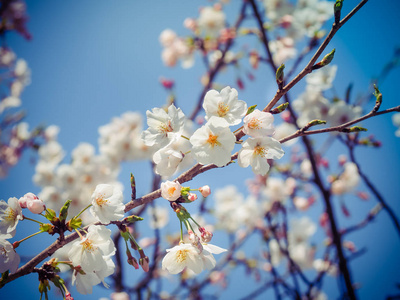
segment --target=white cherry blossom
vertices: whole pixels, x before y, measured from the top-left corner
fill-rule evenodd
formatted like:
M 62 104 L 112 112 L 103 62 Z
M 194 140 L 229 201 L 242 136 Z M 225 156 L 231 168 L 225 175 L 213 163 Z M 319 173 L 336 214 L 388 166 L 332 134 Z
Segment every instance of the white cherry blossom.
M 264 175 L 268 173 L 270 167 L 268 163 L 268 159 L 280 159 L 284 154 L 280 142 L 270 137 L 265 137 L 263 138 L 248 138 L 243 144 L 242 148 L 239 152 L 238 157 L 238 162 L 239 166 L 244 167 L 252 166 L 252 171 L 256 174 Z
M 271 113 L 265 112 L 256 109 L 244 118 L 243 123 L 244 121 L 244 126 L 243 130 L 245 134 L 249 135 L 252 137 L 256 137 L 269 136 L 273 135 L 275 130 L 273 126 L 274 117 Z
M 114 186 L 109 184 L 98 184 L 96 188 L 92 195 L 92 207 L 90 207 L 90 212 L 94 215 L 96 219 L 103 223 L 108 223 L 112 221 L 116 221 L 122 218 L 124 214 L 125 205 L 123 203 L 123 194 L 121 190 Z
M 105 257 L 110 256 L 114 254 L 116 249 L 113 242 L 111 238 L 111 231 L 104 226 L 95 226 L 93 225 L 89 227 L 87 235 L 80 240 L 74 242 L 68 254 L 69 258 L 74 266 L 81 266 L 85 273 L 88 272 L 99 271 L 107 268 L 107 263 L 104 258 Z
M 215 164 L 220 167 L 224 166 L 231 161 L 231 152 L 235 145 L 236 139 L 233 133 L 229 130 L 228 123 L 223 119 L 215 117 L 211 117 L 209 121 L 203 126 L 197 130 L 195 132 L 190 139 L 190 141 L 193 146 L 192 153 L 199 163 L 204 164 Z
M 10 238 L 14 236 L 16 231 L 16 227 L 18 223 L 18 221 L 23 219 L 22 210 L 16 197 L 9 198 L 7 203 L 3 200 L 0 201 L 0 234 L 2 234 L 4 238 Z
M 190 269 L 192 271 L 196 274 L 199 274 L 203 269 L 204 263 L 199 250 L 190 243 L 182 243 L 170 249 L 166 249 L 167 253 L 162 261 L 162 269 L 166 270 L 172 274 L 177 274 L 181 272 L 186 268 Z
M 206 93 L 203 104 L 203 107 L 206 113 L 206 120 L 208 120 L 213 116 L 225 119 L 230 126 L 239 124 L 245 115 L 247 111 L 247 104 L 243 101 L 238 99 L 238 93 L 236 89 L 227 86 L 219 92 L 215 90 L 211 90 Z
M 156 145 L 158 149 L 162 148 L 172 141 L 180 138 L 184 127 L 185 117 L 183 113 L 180 108 L 176 108 L 173 104 L 168 107 L 168 112 L 161 108 L 153 108 L 152 111 L 147 110 L 146 114 L 147 118 L 147 123 L 149 128 L 142 133 L 142 138 L 144 142 L 147 146 L 152 146 Z
M 161 194 L 163 198 L 169 201 L 174 201 L 178 199 L 181 195 L 181 191 L 182 187 L 179 182 L 171 181 L 168 181 L 161 183 Z
M 5 237 L 4 236 L 0 237 L 0 273 L 3 273 L 9 269 L 10 273 L 14 273 L 18 268 L 18 266 L 20 262 L 20 258 L 19 256 L 14 249 L 12 244 L 3 238 Z

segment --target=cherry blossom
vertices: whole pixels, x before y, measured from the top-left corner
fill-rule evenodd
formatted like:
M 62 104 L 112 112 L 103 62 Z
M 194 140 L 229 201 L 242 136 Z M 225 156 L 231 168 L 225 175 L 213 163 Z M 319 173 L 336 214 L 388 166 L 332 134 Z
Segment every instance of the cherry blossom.
M 4 236 L 0 237 L 0 273 L 3 273 L 9 269 L 10 273 L 14 273 L 18 268 L 18 266 L 20 262 L 20 258 L 19 256 L 14 249 L 13 245 L 11 243 L 4 239 Z
M 229 130 L 228 123 L 223 119 L 215 117 L 211 117 L 207 123 L 196 131 L 195 132 L 190 139 L 190 141 L 193 146 L 192 152 L 197 161 L 202 164 L 215 164 L 220 167 L 225 165 L 231 161 L 231 152 L 234 148 L 236 139 L 233 133 Z
M 9 198 L 7 203 L 3 200 L 0 201 L 0 234 L 2 234 L 4 238 L 10 238 L 14 236 L 16 231 L 16 227 L 18 223 L 18 221 L 23 219 L 22 210 L 18 202 L 18 199 L 14 197 Z
M 170 142 L 178 139 L 181 135 L 184 128 L 185 117 L 183 113 L 180 108 L 176 108 L 173 104 L 168 107 L 168 112 L 161 108 L 153 108 L 152 111 L 146 111 L 147 123 L 149 128 L 142 133 L 142 138 L 145 144 L 149 146 L 157 145 L 158 149 L 165 146 Z
M 245 117 L 243 121 L 244 123 L 244 127 L 243 129 L 244 133 L 253 137 L 269 136 L 273 135 L 275 130 L 273 124 L 274 118 L 272 114 L 255 109 L 254 111 Z
M 116 221 L 122 218 L 124 214 L 125 205 L 123 203 L 123 195 L 121 190 L 114 186 L 109 184 L 99 184 L 96 188 L 92 195 L 92 206 L 89 211 L 101 222 L 106 224 L 112 221 Z
M 206 113 L 206 120 L 208 120 L 213 116 L 225 119 L 230 126 L 239 124 L 245 115 L 247 111 L 247 104 L 243 101 L 238 99 L 238 93 L 236 89 L 227 86 L 219 92 L 215 90 L 211 90 L 206 93 L 203 104 L 203 107 Z
M 178 199 L 181 195 L 181 191 L 182 187 L 179 182 L 170 181 L 166 181 L 166 182 L 161 183 L 161 196 L 169 201 L 174 201 Z
M 243 144 L 242 148 L 239 152 L 238 157 L 238 162 L 239 166 L 244 167 L 252 166 L 252 171 L 256 174 L 264 175 L 268 173 L 270 167 L 268 163 L 268 159 L 280 159 L 284 154 L 280 143 L 276 140 L 272 138 L 268 137 L 262 138 L 250 138 L 246 140 Z

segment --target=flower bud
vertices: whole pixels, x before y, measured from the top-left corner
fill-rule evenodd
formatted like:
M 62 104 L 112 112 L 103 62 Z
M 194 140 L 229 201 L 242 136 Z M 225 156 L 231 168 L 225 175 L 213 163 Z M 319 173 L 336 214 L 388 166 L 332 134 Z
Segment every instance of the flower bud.
M 74 300 L 74 299 L 69 292 L 65 294 L 65 299 L 68 300 Z
M 209 243 L 211 240 L 213 236 L 213 234 L 209 231 L 204 228 L 205 227 L 200 227 L 199 230 L 201 233 L 201 238 L 204 243 Z
M 146 255 L 145 257 L 141 257 L 139 261 L 140 266 L 142 267 L 143 271 L 148 272 L 149 270 L 149 259 Z
M 18 202 L 21 208 L 27 208 L 27 204 L 31 201 L 40 199 L 34 194 L 32 193 L 26 193 L 25 195 L 18 200 Z
M 38 199 L 39 200 L 34 200 L 27 203 L 27 207 L 29 210 L 31 212 L 35 214 L 39 214 L 43 212 L 46 208 L 46 207 L 43 201 Z
M 207 185 L 204 186 L 200 188 L 199 189 L 199 190 L 203 197 L 207 197 L 211 194 L 211 190 L 209 186 Z
M 192 202 L 196 200 L 197 199 L 197 195 L 193 193 L 189 193 L 188 196 L 188 200 Z
M 127 258 L 129 259 L 127 260 L 128 264 L 132 265 L 135 269 L 139 269 L 139 265 L 135 257 L 131 256 Z
M 285 65 L 283 64 L 277 69 L 276 74 L 276 81 L 278 84 L 281 89 L 282 82 L 283 84 L 284 75 L 284 71 Z

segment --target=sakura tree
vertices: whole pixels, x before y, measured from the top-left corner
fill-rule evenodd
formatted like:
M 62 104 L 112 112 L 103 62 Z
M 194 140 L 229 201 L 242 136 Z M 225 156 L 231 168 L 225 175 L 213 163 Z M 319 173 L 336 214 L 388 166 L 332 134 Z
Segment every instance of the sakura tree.
M 345 28 L 362 24 L 357 17 L 372 3 L 316 0 L 213 1 L 182 5 L 184 14 L 178 29 L 163 23 L 156 35 L 147 34 L 131 48 L 151 52 L 152 41 L 160 43 L 146 73 L 140 73 L 130 92 L 128 106 L 115 115 L 109 114 L 121 104 L 113 87 L 113 105 L 101 112 L 96 110 L 102 99 L 78 101 L 73 113 L 67 114 L 66 131 L 77 125 L 84 139 L 73 145 L 63 146 L 63 127 L 30 120 L 30 111 L 23 111 L 24 89 L 34 88 L 36 76 L 31 84 L 31 67 L 10 41 L 22 36 L 25 44 L 34 43 L 37 30 L 31 32 L 29 19 L 41 18 L 29 9 L 38 3 L 9 0 L 1 2 L 0 10 L 2 43 L 0 49 L 1 84 L 3 92 L 0 103 L 0 175 L 3 179 L 0 206 L 0 295 L 17 298 L 26 297 L 19 284 L 25 284 L 30 295 L 42 298 L 84 299 L 92 294 L 103 299 L 200 299 L 208 298 L 235 299 L 324 299 L 333 298 L 356 299 L 370 294 L 396 298 L 397 274 L 390 274 L 393 266 L 379 269 L 386 284 L 383 289 L 369 286 L 372 276 L 360 276 L 359 261 L 375 264 L 399 263 L 398 257 L 386 257 L 388 244 L 380 245 L 376 230 L 398 242 L 400 227 L 396 194 L 398 187 L 387 189 L 399 176 L 386 169 L 388 164 L 399 165 L 395 150 L 386 148 L 385 143 L 398 143 L 399 129 L 382 130 L 376 123 L 386 120 L 400 127 L 400 108 L 394 99 L 387 99 L 397 88 L 384 83 L 396 74 L 399 55 L 398 49 L 378 67 L 380 74 L 353 92 L 354 77 L 349 83 L 345 74 L 352 72 L 349 62 L 340 57 L 341 49 L 335 40 Z M 128 16 L 143 4 L 101 3 L 108 13 L 103 15 L 93 5 L 92 16 Z M 29 177 L 18 177 L 18 188 L 16 193 L 10 187 L 20 164 Z M 155 16 L 175 8 L 165 6 L 148 8 Z M 106 79 L 112 80 L 101 61 L 94 61 Z M 106 44 L 119 42 L 118 36 L 100 32 L 109 39 Z M 99 131 L 85 131 L 93 119 Z M 44 62 L 32 68 L 32 74 L 44 67 Z M 368 20 L 379 26 L 379 20 L 370 15 Z M 32 180 L 36 187 L 25 186 L 25 180 Z M 387 172 L 387 183 L 377 180 Z M 54 14 L 52 3 L 46 10 Z M 132 71 L 124 67 L 118 74 Z M 161 67 L 163 74 L 152 74 Z M 137 31 L 135 27 L 118 30 Z M 147 91 L 145 96 L 134 89 Z M 365 287 L 359 278 L 366 278 Z

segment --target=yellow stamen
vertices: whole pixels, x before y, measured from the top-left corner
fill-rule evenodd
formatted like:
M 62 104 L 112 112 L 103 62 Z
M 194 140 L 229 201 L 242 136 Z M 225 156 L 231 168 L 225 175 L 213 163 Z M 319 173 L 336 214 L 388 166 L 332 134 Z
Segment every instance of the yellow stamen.
M 219 146 L 221 145 L 219 141 L 218 143 L 218 136 L 217 136 L 210 134 L 209 135 L 209 139 L 208 137 L 207 143 L 211 145 L 213 148 L 215 145 Z
M 93 252 L 98 248 L 94 246 L 91 241 L 87 239 L 86 241 L 85 239 L 85 241 L 81 243 L 84 249 L 90 252 Z
M 163 124 L 158 127 L 158 128 L 161 133 L 165 133 L 165 134 L 169 132 L 172 132 L 173 130 L 171 123 L 171 121 L 168 121 L 167 124 Z
M 218 104 L 218 109 L 217 114 L 218 112 L 219 117 L 224 117 L 229 111 L 229 106 L 224 104 L 225 103 L 221 102 L 219 103 Z
M 5 212 L 6 218 L 5 216 L 5 220 L 15 220 L 17 216 L 17 211 L 13 210 L 11 207 L 8 207 Z
M 172 196 L 176 190 L 176 188 L 175 187 L 171 187 L 167 190 L 169 195 Z
M 105 195 L 101 194 L 97 197 L 96 196 L 96 200 L 95 198 L 97 205 L 99 205 L 100 207 L 109 201 L 107 200 L 109 199 L 104 199 Z
M 256 146 L 254 149 L 254 155 L 260 155 L 261 157 L 265 157 L 268 151 L 268 150 L 263 147 L 259 146 Z
M 253 118 L 248 124 L 248 128 L 253 129 L 260 129 L 261 127 L 262 121 L 258 120 L 260 119 Z
M 188 250 L 184 249 L 185 250 L 179 250 L 177 251 L 176 260 L 179 263 L 181 263 L 186 260 L 187 256 L 187 254 Z

